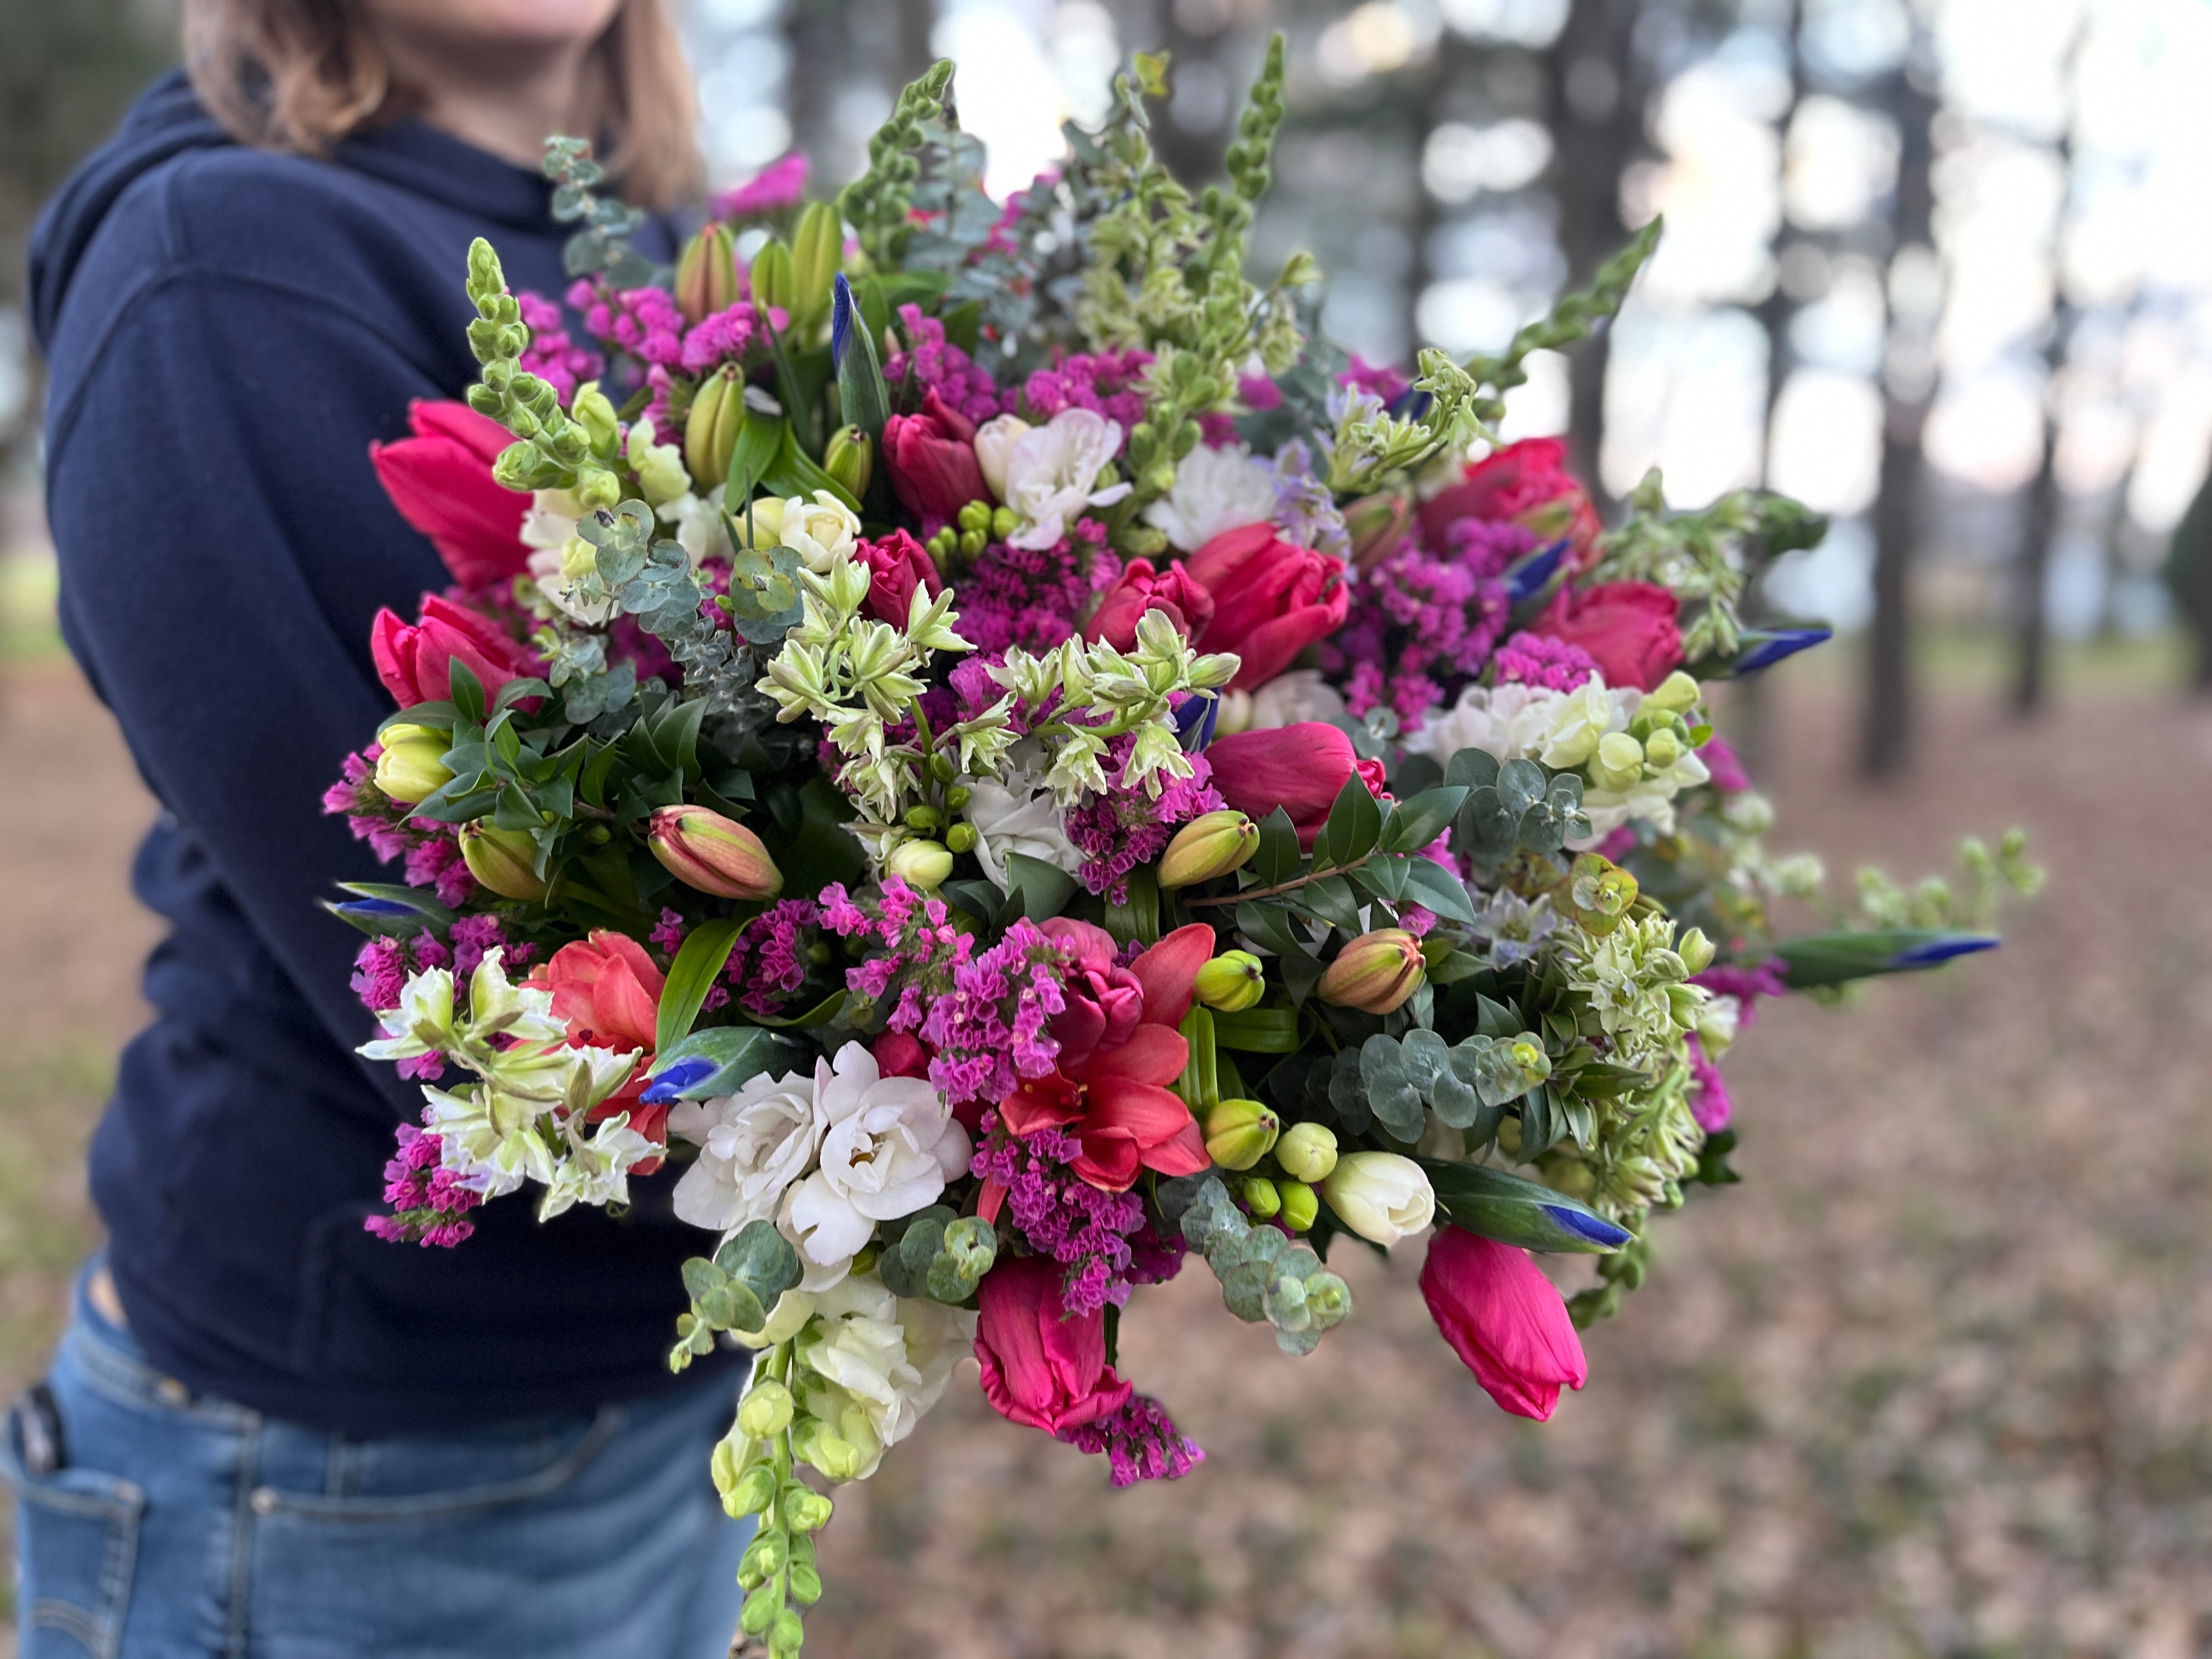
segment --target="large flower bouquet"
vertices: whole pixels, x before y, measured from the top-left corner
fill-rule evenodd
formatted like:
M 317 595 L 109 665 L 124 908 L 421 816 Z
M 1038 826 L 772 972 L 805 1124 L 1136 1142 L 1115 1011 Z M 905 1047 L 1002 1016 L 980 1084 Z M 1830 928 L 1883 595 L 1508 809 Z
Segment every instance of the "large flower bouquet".
M 1994 942 L 1978 928 L 1996 889 L 2032 880 L 2017 846 L 1970 851 L 1966 883 L 1898 890 L 1872 877 L 1826 934 L 1778 940 L 1774 901 L 1820 902 L 1817 866 L 1761 851 L 1770 812 L 1710 722 L 1708 691 L 1823 635 L 1744 625 L 1737 605 L 1760 561 L 1822 532 L 1795 503 L 1750 494 L 1670 518 L 1652 479 L 1608 532 L 1548 440 L 1504 443 L 1496 428 L 1529 351 L 1570 343 L 1620 302 L 1657 227 L 1496 358 L 1422 352 L 1413 377 L 1346 359 L 1310 333 L 1310 261 L 1255 287 L 1243 256 L 1282 104 L 1279 42 L 1252 91 L 1222 185 L 1191 197 L 1152 157 L 1143 109 L 1164 66 L 1141 58 L 1103 131 L 1069 131 L 1070 161 L 999 208 L 948 108 L 949 64 L 908 88 L 838 201 L 803 204 L 804 168 L 784 165 L 723 200 L 672 272 L 647 267 L 581 145 L 550 147 L 556 211 L 578 221 L 567 302 L 508 291 L 489 245 L 470 258 L 481 382 L 374 457 L 395 502 L 444 554 L 454 586 L 375 625 L 374 660 L 399 706 L 330 798 L 405 876 L 333 906 L 368 933 L 356 983 L 384 1032 L 362 1051 L 422 1081 L 427 1106 L 389 1165 L 386 1237 L 459 1245 L 476 1206 L 534 1185 L 543 1213 L 632 1202 L 634 1181 L 672 1163 L 674 1212 L 702 1230 L 671 1364 L 733 1339 L 759 1358 L 713 1473 L 732 1513 L 757 1515 L 744 1629 L 779 1655 L 797 1650 L 828 1499 L 800 1477 L 864 1478 L 937 1399 L 966 1353 L 1000 1413 L 1109 1460 L 1115 1485 L 1185 1474 L 1202 1454 L 1115 1369 L 1116 1323 L 1133 1291 L 1200 1259 L 1231 1312 L 1304 1354 L 1352 1310 L 1331 1246 L 1429 1238 L 1419 1285 L 1446 1340 L 1504 1409 L 1541 1419 L 1587 1375 L 1577 1331 L 1641 1282 L 1652 1217 L 1732 1175 L 1722 1057 L 1764 997 L 1929 963 Z M 1565 1298 L 1530 1252 L 1590 1256 L 1595 1274 Z

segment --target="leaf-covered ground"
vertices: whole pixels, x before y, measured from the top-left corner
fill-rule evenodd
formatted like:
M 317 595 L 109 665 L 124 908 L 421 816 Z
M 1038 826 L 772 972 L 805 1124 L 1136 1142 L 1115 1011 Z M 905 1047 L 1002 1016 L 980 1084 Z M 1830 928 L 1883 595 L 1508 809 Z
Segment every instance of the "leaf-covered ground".
M 1211 1455 L 1186 1481 L 1115 1494 L 1100 1464 L 994 1419 L 966 1381 L 869 1486 L 842 1497 L 823 1552 L 830 1598 L 810 1622 L 810 1653 L 1019 1659 L 1275 1656 L 1464 1656 L 2124 1655 L 2179 1659 L 2212 1646 L 2212 890 L 2192 853 L 2212 803 L 2212 710 L 2085 695 L 2039 728 L 2002 725 L 1978 699 L 1947 702 L 1910 787 L 1875 792 L 1847 781 L 1847 708 L 1810 674 L 1777 688 L 1778 845 L 1818 847 L 1840 877 L 1869 856 L 1909 877 L 1943 863 L 1955 831 L 2027 823 L 2053 877 L 2045 897 L 2009 918 L 2008 949 L 1943 975 L 1883 987 L 1852 1010 L 1775 1007 L 1730 1058 L 1746 1181 L 1662 1223 L 1655 1280 L 1589 1340 L 1592 1382 L 1542 1427 L 1501 1415 L 1432 1334 L 1413 1282 L 1416 1261 L 1345 1261 L 1359 1308 L 1312 1358 L 1292 1362 L 1224 1314 L 1202 1269 L 1139 1301 L 1124 1327 L 1124 1369 L 1169 1403 Z M 0 1381 L 33 1375 L 54 1331 L 70 1265 L 92 1236 L 78 1164 L 152 926 L 122 893 L 129 845 L 150 813 L 104 718 L 63 669 L 22 671 L 0 691 L 0 879 L 9 896 L 0 972 Z

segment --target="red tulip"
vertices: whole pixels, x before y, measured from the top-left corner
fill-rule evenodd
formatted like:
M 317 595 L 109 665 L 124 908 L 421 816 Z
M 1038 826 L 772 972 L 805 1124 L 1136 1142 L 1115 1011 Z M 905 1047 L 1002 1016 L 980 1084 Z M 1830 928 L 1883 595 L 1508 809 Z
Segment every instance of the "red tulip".
M 1196 643 L 1206 652 L 1235 652 L 1243 660 L 1230 689 L 1251 690 L 1279 675 L 1307 645 L 1331 633 L 1345 621 L 1349 596 L 1344 561 L 1280 538 L 1272 525 L 1263 522 L 1227 531 L 1203 545 L 1186 562 L 1188 575 L 1211 592 L 1214 605 L 1212 618 Z
M 1069 1316 L 1061 1297 L 1062 1268 L 1048 1258 L 1031 1256 L 1001 1259 L 982 1279 L 979 1291 L 979 1321 L 975 1343 L 983 1389 L 993 1407 L 1010 1421 L 1057 1434 L 1115 1413 L 1127 1401 L 1133 1389 L 1106 1364 L 1103 1308 L 1086 1316 Z
M 871 585 L 866 602 L 867 611 L 876 620 L 902 628 L 908 623 L 913 593 L 919 588 L 934 599 L 944 585 L 933 559 L 912 535 L 901 527 L 879 538 L 859 540 L 855 550 L 858 560 L 866 565 L 871 574 Z
M 1683 659 L 1677 620 L 1680 602 L 1670 590 L 1652 583 L 1624 581 L 1601 584 L 1578 591 L 1563 590 L 1532 626 L 1532 631 L 1578 647 L 1596 662 L 1608 686 L 1655 690 Z
M 514 678 L 538 677 L 544 665 L 527 647 L 512 639 L 483 615 L 440 596 L 425 595 L 417 623 L 405 624 L 391 609 L 381 610 L 373 622 L 371 652 L 380 681 L 403 708 L 450 697 L 450 666 L 455 659 L 472 671 L 489 696 Z
M 1149 560 L 1139 558 L 1129 561 L 1113 586 L 1108 589 L 1084 631 L 1086 641 L 1104 640 L 1123 652 L 1133 647 L 1138 622 L 1150 611 L 1160 610 L 1185 637 L 1195 639 L 1204 634 L 1217 609 L 1212 595 L 1179 562 L 1157 573 Z
M 612 931 L 595 930 L 584 940 L 564 945 L 528 976 L 526 984 L 551 992 L 553 1013 L 567 1021 L 569 1046 L 592 1046 L 617 1051 L 643 1051 L 625 1086 L 590 1111 L 591 1121 L 629 1112 L 631 1128 L 649 1139 L 665 1144 L 668 1103 L 647 1104 L 640 1097 L 651 1081 L 647 1075 L 656 1039 L 658 1008 L 665 978 L 636 940 Z M 635 1165 L 636 1174 L 651 1174 L 660 1166 L 656 1157 Z
M 967 502 L 988 499 L 988 492 L 973 445 L 976 429 L 974 422 L 944 402 L 933 388 L 926 396 L 922 411 L 919 415 L 890 416 L 883 428 L 882 457 L 899 501 L 924 522 L 951 522 Z
M 1561 1386 L 1579 1389 L 1587 1380 L 1588 1366 L 1578 1336 L 1560 1295 L 1524 1249 L 1446 1226 L 1432 1237 L 1420 1276 L 1421 1291 L 1444 1338 L 1499 1406 L 1509 1412 L 1541 1421 L 1553 1414 Z
M 1522 440 L 1466 467 L 1462 481 L 1420 504 L 1419 514 L 1424 536 L 1432 548 L 1444 548 L 1449 526 L 1462 517 L 1517 522 L 1547 541 L 1565 538 L 1571 544 L 1567 563 L 1571 571 L 1587 568 L 1601 525 L 1587 494 L 1565 469 L 1564 444 L 1555 437 Z
M 412 438 L 369 445 L 371 460 L 393 504 L 410 525 L 428 537 L 455 580 L 465 587 L 483 587 L 508 580 L 525 571 L 529 550 L 520 541 L 520 529 L 532 497 L 496 483 L 490 469 L 498 454 L 515 440 L 504 427 L 457 401 L 415 400 L 409 407 Z
M 1279 806 L 1285 808 L 1297 832 L 1301 848 L 1310 852 L 1346 780 L 1356 773 L 1379 799 L 1386 785 L 1386 773 L 1380 760 L 1358 760 L 1346 733 L 1325 722 L 1302 722 L 1282 727 L 1248 732 L 1215 739 L 1206 750 L 1214 786 L 1228 805 L 1261 822 Z

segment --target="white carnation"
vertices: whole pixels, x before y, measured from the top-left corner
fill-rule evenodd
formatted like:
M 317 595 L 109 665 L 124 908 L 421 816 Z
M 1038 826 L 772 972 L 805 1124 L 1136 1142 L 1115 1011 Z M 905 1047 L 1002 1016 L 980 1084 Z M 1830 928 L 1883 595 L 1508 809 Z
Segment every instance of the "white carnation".
M 1004 453 L 1003 490 L 1005 503 L 1025 520 L 1024 526 L 1007 538 L 1011 546 L 1033 550 L 1050 549 L 1064 537 L 1068 520 L 1080 516 L 1085 507 L 1110 505 L 1131 493 L 1132 486 L 1125 483 L 1097 489 L 1097 477 L 1120 451 L 1121 427 L 1094 410 L 1078 407 L 1063 410 L 1044 425 L 1023 432 Z
M 1241 445 L 1213 448 L 1201 444 L 1178 463 L 1175 483 L 1168 495 L 1146 507 L 1145 520 L 1164 532 L 1173 546 L 1189 553 L 1226 531 L 1270 520 L 1277 501 L 1274 469 Z
M 675 1104 L 668 1115 L 669 1132 L 701 1146 L 702 1154 L 678 1182 L 673 1196 L 676 1215 L 693 1225 L 729 1232 L 755 1219 L 774 1219 L 787 1188 L 802 1178 L 811 1166 L 824 1127 L 817 1111 L 817 1095 L 830 1068 L 827 1060 L 817 1060 L 813 1076 L 793 1073 L 777 1079 L 757 1076 L 733 1095 Z
M 877 1223 L 909 1215 L 934 1201 L 947 1182 L 966 1169 L 971 1151 L 967 1133 L 951 1115 L 949 1103 L 933 1084 L 921 1078 L 883 1077 L 872 1054 L 854 1042 L 817 1066 L 813 1103 L 822 1133 L 817 1169 L 793 1188 L 780 1216 L 808 1267 L 842 1276 L 854 1255 L 869 1243 Z
M 977 1315 L 923 1300 L 897 1298 L 873 1275 L 849 1279 L 811 1299 L 811 1316 L 796 1346 L 799 1370 L 793 1385 L 803 1408 L 859 1450 L 861 1461 L 855 1479 L 873 1474 L 884 1449 L 902 1440 L 941 1396 L 957 1360 L 971 1351 Z

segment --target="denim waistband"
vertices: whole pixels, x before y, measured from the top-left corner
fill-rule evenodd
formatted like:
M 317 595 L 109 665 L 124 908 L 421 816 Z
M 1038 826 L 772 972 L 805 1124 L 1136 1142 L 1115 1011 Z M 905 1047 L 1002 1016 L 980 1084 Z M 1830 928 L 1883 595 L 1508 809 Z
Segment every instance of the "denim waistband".
M 61 1341 L 56 1364 L 72 1364 L 82 1371 L 89 1383 L 123 1404 L 182 1413 L 210 1425 L 242 1429 L 258 1424 L 261 1415 L 246 1407 L 214 1396 L 195 1395 L 185 1384 L 155 1368 L 128 1329 L 112 1322 L 92 1300 L 88 1291 L 91 1279 L 105 1264 L 104 1251 L 92 1257 L 79 1272 L 73 1287 L 72 1315 Z

